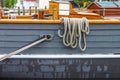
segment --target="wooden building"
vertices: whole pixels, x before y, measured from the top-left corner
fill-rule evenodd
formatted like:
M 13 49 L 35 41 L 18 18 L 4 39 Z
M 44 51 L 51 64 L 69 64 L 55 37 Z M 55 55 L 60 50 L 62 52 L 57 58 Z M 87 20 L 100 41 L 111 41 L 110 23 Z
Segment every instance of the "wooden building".
M 96 13 L 100 14 L 102 16 L 120 16 L 120 2 L 116 2 L 118 1 L 114 2 L 95 2 L 89 5 L 87 8 L 93 12 Z

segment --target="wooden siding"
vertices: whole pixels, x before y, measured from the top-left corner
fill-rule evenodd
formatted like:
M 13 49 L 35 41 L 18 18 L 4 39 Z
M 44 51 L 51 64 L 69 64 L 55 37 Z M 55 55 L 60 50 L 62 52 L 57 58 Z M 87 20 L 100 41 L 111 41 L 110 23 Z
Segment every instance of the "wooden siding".
M 120 44 L 119 46 L 120 40 L 120 29 L 119 24 L 91 24 L 90 27 L 90 33 L 87 37 L 87 50 L 84 52 L 82 52 L 78 49 L 80 48 L 72 49 L 68 47 L 65 47 L 62 43 L 62 39 L 58 37 L 57 33 L 58 29 L 62 28 L 62 25 L 60 24 L 0 24 L 0 53 L 2 54 L 11 52 L 22 47 L 23 46 L 28 44 L 37 39 L 41 36 L 44 35 L 48 35 L 48 34 L 52 36 L 53 37 L 52 40 L 48 40 L 48 41 L 38 45 L 34 47 L 23 52 L 21 53 L 25 55 L 28 54 L 104 54 L 115 53 L 119 53 L 120 51 Z

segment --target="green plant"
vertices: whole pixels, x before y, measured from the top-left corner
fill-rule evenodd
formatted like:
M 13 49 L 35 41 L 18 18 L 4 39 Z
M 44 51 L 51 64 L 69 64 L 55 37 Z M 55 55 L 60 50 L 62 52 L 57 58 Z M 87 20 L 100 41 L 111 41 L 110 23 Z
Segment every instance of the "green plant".
M 13 8 L 14 6 L 17 2 L 17 0 L 4 0 L 4 6 L 7 8 Z
M 84 2 L 86 2 L 88 6 L 91 2 L 94 2 L 96 0 L 73 0 L 74 2 L 78 7 L 79 8 L 83 6 Z
M 83 0 L 73 0 L 76 5 L 80 8 L 82 5 L 83 7 Z

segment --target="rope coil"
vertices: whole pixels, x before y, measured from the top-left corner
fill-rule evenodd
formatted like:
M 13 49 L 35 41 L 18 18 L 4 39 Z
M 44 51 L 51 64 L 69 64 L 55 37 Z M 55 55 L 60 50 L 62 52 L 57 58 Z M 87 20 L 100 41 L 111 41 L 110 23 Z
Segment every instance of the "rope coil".
M 85 18 L 80 18 L 82 19 L 78 18 L 63 18 L 64 25 L 64 29 L 63 27 L 64 31 L 62 35 L 61 32 L 62 34 L 62 30 L 58 30 L 58 36 L 64 39 L 61 40 L 63 40 L 63 44 L 68 47 L 68 46 L 72 48 L 76 48 L 78 45 L 81 51 L 85 51 L 86 49 L 86 35 L 89 34 L 90 30 L 89 32 L 89 23 L 87 19 Z M 83 41 L 83 46 L 82 44 Z

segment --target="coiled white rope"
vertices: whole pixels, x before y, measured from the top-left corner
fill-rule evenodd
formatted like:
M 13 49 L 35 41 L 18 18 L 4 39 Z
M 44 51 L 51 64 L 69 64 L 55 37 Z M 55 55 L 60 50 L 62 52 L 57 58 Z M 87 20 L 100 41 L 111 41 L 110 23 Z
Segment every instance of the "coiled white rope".
M 62 35 L 61 33 L 63 32 L 60 30 L 58 30 L 58 36 L 62 38 L 63 38 L 63 43 L 65 46 L 69 46 L 73 48 L 76 48 L 78 45 L 81 51 L 85 51 L 86 49 L 86 34 L 89 34 L 90 30 L 89 32 L 89 23 L 87 19 L 85 18 L 80 18 L 82 19 L 78 18 L 63 18 L 64 24 L 64 31 Z M 83 41 L 83 45 L 82 43 Z

